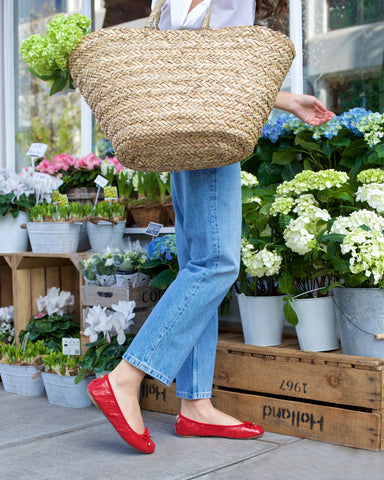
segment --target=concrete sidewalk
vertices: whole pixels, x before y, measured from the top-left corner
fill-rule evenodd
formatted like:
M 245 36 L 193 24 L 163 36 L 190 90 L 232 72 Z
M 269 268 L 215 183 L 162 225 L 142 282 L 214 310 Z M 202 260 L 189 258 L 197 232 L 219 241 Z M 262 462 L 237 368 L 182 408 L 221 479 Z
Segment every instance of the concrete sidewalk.
M 102 414 L 95 408 L 74 409 L 50 405 L 45 397 L 24 397 L 7 393 L 0 386 L 0 480 L 170 480 L 188 480 L 198 478 L 204 480 L 363 480 L 382 480 L 384 476 L 384 452 L 371 452 L 270 433 L 266 433 L 261 439 L 249 440 L 238 440 L 207 438 L 182 438 L 175 436 L 173 428 L 174 416 L 144 411 L 144 419 L 156 443 L 156 452 L 151 455 L 140 454 L 125 444 Z

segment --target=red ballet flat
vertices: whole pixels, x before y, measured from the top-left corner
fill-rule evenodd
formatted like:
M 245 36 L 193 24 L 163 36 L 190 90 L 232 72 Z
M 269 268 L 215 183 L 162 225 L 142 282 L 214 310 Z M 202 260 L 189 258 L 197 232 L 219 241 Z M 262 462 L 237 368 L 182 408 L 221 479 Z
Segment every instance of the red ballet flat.
M 177 435 L 190 437 L 199 436 L 204 436 L 221 437 L 237 439 L 245 439 L 256 438 L 262 436 L 264 432 L 263 428 L 250 422 L 244 422 L 238 425 L 233 426 L 209 424 L 198 422 L 187 418 L 180 414 L 179 413 L 175 426 L 175 431 Z
M 109 381 L 108 374 L 102 377 L 94 380 L 88 385 L 88 395 L 96 407 L 103 412 L 106 417 L 111 423 L 122 438 L 130 445 L 141 452 L 149 454 L 154 452 L 155 448 L 155 445 L 150 436 L 150 431 L 146 428 L 143 434 L 136 433 L 128 424 L 117 402 Z

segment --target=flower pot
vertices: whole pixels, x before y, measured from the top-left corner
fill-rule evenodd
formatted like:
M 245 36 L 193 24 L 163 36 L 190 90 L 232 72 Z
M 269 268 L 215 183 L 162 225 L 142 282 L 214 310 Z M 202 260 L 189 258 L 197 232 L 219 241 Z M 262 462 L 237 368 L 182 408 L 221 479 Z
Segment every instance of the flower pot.
M 0 216 L 0 253 L 11 253 L 24 252 L 28 250 L 28 233 L 26 229 L 22 229 L 21 225 L 28 222 L 28 215 L 24 212 L 19 212 L 19 214 L 15 219 L 10 213 L 4 216 Z
M 42 372 L 42 376 L 49 403 L 57 405 L 75 408 L 83 408 L 92 406 L 92 403 L 87 393 L 87 385 L 95 378 L 94 376 L 88 377 L 83 380 L 78 384 L 74 383 L 76 376 L 64 376 L 46 372 Z
M 56 222 L 29 222 L 27 225 L 28 233 L 33 253 L 74 253 L 78 251 L 82 223 Z
M 335 288 L 333 291 L 337 323 L 340 336 L 341 349 L 344 354 L 384 358 L 384 339 L 378 339 L 376 335 L 384 334 L 384 290 L 380 288 Z
M 93 252 L 103 252 L 108 248 L 113 249 L 117 249 L 121 247 L 123 237 L 125 228 L 125 221 L 119 221 L 115 226 L 110 222 L 105 221 L 101 221 L 96 224 L 88 221 L 87 226 L 88 237 L 90 242 L 91 248 Z
M 41 375 L 39 375 L 35 378 L 31 377 L 40 371 L 33 366 L 20 366 L 16 365 L 0 364 L 0 372 L 2 381 L 5 391 L 25 396 L 36 396 L 43 395 L 45 391 L 43 381 Z
M 97 284 L 103 286 L 111 286 L 116 284 L 116 279 L 115 275 L 103 275 L 97 274 Z
M 131 205 L 130 210 L 134 219 L 136 227 L 142 228 L 146 228 L 150 222 L 158 223 L 163 225 L 167 225 L 167 221 L 168 215 L 166 211 L 161 204 L 157 205 Z
M 245 344 L 264 346 L 272 346 L 281 344 L 282 338 L 284 314 L 283 313 L 283 307 L 284 305 L 283 296 L 247 296 L 243 294 L 238 294 L 237 297 L 239 306 L 241 322 L 243 330 Z
M 339 348 L 339 340 L 337 332 L 335 312 L 332 296 L 324 297 L 300 299 L 296 299 L 292 301 L 292 306 L 298 317 L 298 323 L 296 330 L 301 350 L 314 351 L 325 351 L 334 350 Z
M 132 273 L 118 273 L 117 271 L 116 276 L 116 286 L 119 287 L 137 287 L 138 272 Z

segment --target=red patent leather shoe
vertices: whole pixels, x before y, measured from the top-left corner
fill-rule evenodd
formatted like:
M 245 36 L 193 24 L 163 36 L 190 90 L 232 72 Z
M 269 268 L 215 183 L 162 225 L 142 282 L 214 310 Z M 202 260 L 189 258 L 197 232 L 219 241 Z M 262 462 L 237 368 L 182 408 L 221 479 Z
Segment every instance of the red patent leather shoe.
M 108 374 L 102 377 L 94 380 L 88 385 L 88 395 L 97 408 L 102 411 L 105 416 L 111 423 L 122 438 L 130 445 L 136 449 L 144 453 L 153 453 L 155 449 L 155 444 L 151 439 L 149 430 L 146 428 L 143 434 L 136 433 L 128 424 L 117 402 L 109 381 Z
M 250 422 L 244 422 L 238 425 L 231 426 L 210 424 L 203 423 L 191 420 L 179 414 L 175 425 L 175 432 L 181 436 L 202 436 L 223 437 L 237 439 L 245 439 L 256 438 L 262 436 L 264 432 L 263 428 Z

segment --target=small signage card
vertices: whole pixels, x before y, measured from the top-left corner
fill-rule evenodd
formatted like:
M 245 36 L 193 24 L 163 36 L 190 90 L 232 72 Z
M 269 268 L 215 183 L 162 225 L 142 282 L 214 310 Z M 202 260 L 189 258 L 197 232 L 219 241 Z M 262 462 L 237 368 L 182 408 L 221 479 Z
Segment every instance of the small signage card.
M 105 187 L 104 188 L 104 199 L 108 201 L 117 200 L 118 198 L 118 196 L 117 187 L 111 186 L 107 186 Z
M 145 232 L 146 234 L 151 236 L 156 237 L 158 236 L 160 232 L 163 227 L 163 225 L 158 223 L 152 222 L 147 226 L 147 228 Z
M 27 156 L 35 158 L 42 158 L 45 153 L 48 147 L 49 146 L 43 143 L 32 143 L 27 153 Z
M 79 355 L 81 354 L 80 343 L 80 339 L 76 338 L 62 338 L 62 351 L 64 355 L 68 355 L 70 356 L 75 355 Z
M 108 180 L 104 177 L 100 175 L 98 175 L 95 180 L 94 182 L 97 186 L 101 188 L 105 188 L 108 184 Z

